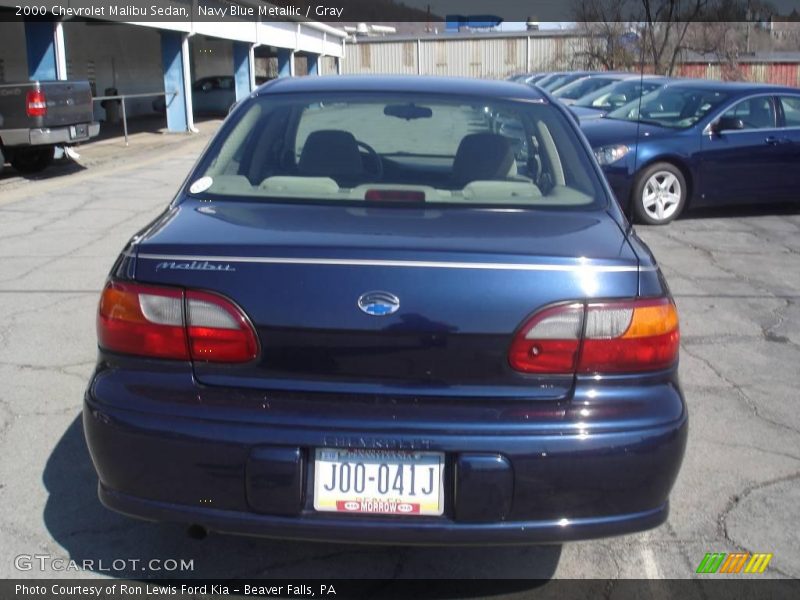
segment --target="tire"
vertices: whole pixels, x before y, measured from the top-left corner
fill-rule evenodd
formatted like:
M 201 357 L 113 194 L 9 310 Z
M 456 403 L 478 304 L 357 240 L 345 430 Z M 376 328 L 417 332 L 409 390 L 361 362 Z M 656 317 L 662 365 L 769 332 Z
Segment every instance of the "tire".
M 666 225 L 679 216 L 685 207 L 687 198 L 688 188 L 685 178 L 680 169 L 671 163 L 662 162 L 651 165 L 639 173 L 636 179 L 631 198 L 636 216 L 639 222 L 651 225 Z
M 10 160 L 11 166 L 21 173 L 27 174 L 39 172 L 46 168 L 52 162 L 54 155 L 54 147 L 50 146 L 42 146 L 15 150 Z

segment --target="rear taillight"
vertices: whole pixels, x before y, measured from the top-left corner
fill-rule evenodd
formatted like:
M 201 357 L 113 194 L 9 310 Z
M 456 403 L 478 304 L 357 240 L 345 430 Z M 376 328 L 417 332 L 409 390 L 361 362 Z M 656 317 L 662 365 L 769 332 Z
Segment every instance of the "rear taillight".
M 258 352 L 258 346 L 255 334 L 248 320 L 238 308 L 225 299 L 215 294 L 188 290 L 186 294 L 187 316 L 187 331 L 190 354 L 193 360 L 199 361 L 232 363 L 249 361 L 255 358 Z
M 100 347 L 110 351 L 147 357 L 229 363 L 248 362 L 258 355 L 258 347 L 255 332 L 241 310 L 225 298 L 211 293 L 122 282 L 108 282 L 102 294 L 97 319 L 98 341 Z
M 620 373 L 650 371 L 668 368 L 677 361 L 679 348 L 679 329 L 677 311 L 672 301 L 666 297 L 625 301 L 617 301 L 582 304 L 566 304 L 548 308 L 538 313 L 526 322 L 516 335 L 509 352 L 509 361 L 513 369 L 527 373 L 566 374 Z
M 672 366 L 678 359 L 680 337 L 677 311 L 672 301 L 666 298 L 658 298 L 616 303 L 588 304 L 586 316 L 586 327 L 578 370 L 582 373 L 608 373 L 637 372 L 662 369 Z
M 126 283 L 110 282 L 103 291 L 100 302 L 97 321 L 98 341 L 100 347 L 116 352 L 152 357 L 188 360 L 188 350 L 183 319 L 183 292 L 180 290 Z
M 539 312 L 523 325 L 515 337 L 509 353 L 509 360 L 512 367 L 517 370 L 530 373 L 538 373 L 561 374 L 574 373 L 583 325 L 584 306 L 580 304 L 569 304 L 552 307 Z
M 425 202 L 425 192 L 420 191 L 408 190 L 382 189 L 368 189 L 365 194 L 365 200 L 370 201 L 408 202 Z
M 38 89 L 27 91 L 26 98 L 26 112 L 29 117 L 42 117 L 47 115 L 47 108 L 45 96 L 43 91 Z

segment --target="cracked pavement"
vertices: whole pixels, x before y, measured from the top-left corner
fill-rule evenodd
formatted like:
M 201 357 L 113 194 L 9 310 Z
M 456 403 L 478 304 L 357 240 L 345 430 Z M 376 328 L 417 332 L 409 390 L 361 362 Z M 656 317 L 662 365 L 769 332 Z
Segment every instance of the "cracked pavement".
M 690 577 L 706 552 L 750 551 L 775 553 L 765 577 L 800 577 L 800 483 L 800 413 L 797 402 L 800 385 L 800 215 L 796 208 L 729 209 L 692 214 L 665 228 L 637 228 L 658 258 L 675 296 L 682 319 L 681 376 L 691 415 L 688 452 L 671 500 L 672 512 L 667 525 L 638 535 L 557 546 L 518 548 L 403 548 L 301 543 L 212 535 L 202 542 L 187 538 L 183 527 L 140 522 L 106 511 L 96 499 L 96 478 L 86 450 L 79 417 L 82 396 L 95 359 L 95 308 L 104 278 L 125 241 L 163 209 L 207 140 L 208 132 L 96 161 L 90 169 L 71 168 L 35 181 L 21 181 L 6 172 L 0 176 L 0 345 L 0 502 L 0 576 L 48 577 L 56 573 L 37 569 L 22 573 L 14 569 L 14 557 L 24 553 L 95 562 L 85 570 L 57 573 L 67 577 L 99 576 L 157 577 L 165 573 L 128 568 L 114 572 L 101 569 L 116 559 L 194 559 L 194 571 L 177 575 L 208 577 L 306 577 L 589 578 Z M 598 581 L 598 594 L 612 596 L 614 587 Z

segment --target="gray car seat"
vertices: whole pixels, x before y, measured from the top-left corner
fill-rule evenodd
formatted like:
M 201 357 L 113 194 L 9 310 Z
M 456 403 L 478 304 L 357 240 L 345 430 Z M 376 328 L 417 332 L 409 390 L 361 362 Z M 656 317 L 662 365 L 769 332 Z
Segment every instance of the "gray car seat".
M 487 180 L 506 179 L 515 160 L 510 140 L 506 137 L 498 134 L 488 133 L 477 133 L 467 135 L 461 140 L 454 159 L 452 171 L 452 178 L 455 185 L 461 187 L 473 181 L 480 180 Z
M 365 174 L 362 158 L 355 138 L 350 132 L 339 130 L 318 130 L 310 133 L 303 146 L 297 167 L 298 173 L 305 176 L 330 177 L 340 183 L 345 182 L 349 184 L 354 183 Z

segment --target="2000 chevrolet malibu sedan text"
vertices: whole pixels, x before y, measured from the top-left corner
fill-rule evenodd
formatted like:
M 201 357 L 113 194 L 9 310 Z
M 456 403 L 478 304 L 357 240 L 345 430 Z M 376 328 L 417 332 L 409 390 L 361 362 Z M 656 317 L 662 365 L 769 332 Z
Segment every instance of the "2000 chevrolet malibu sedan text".
M 679 321 L 668 288 L 649 250 L 628 226 L 572 117 L 540 92 L 520 84 L 455 79 L 318 77 L 271 82 L 235 107 L 167 210 L 129 242 L 113 268 L 100 300 L 98 319 L 99 361 L 85 396 L 84 428 L 106 507 L 146 519 L 191 523 L 215 531 L 298 539 L 411 544 L 467 544 L 556 542 L 633 532 L 660 525 L 668 515 L 668 497 L 684 454 L 688 416 L 678 381 Z M 519 132 L 513 140 L 500 130 Z

